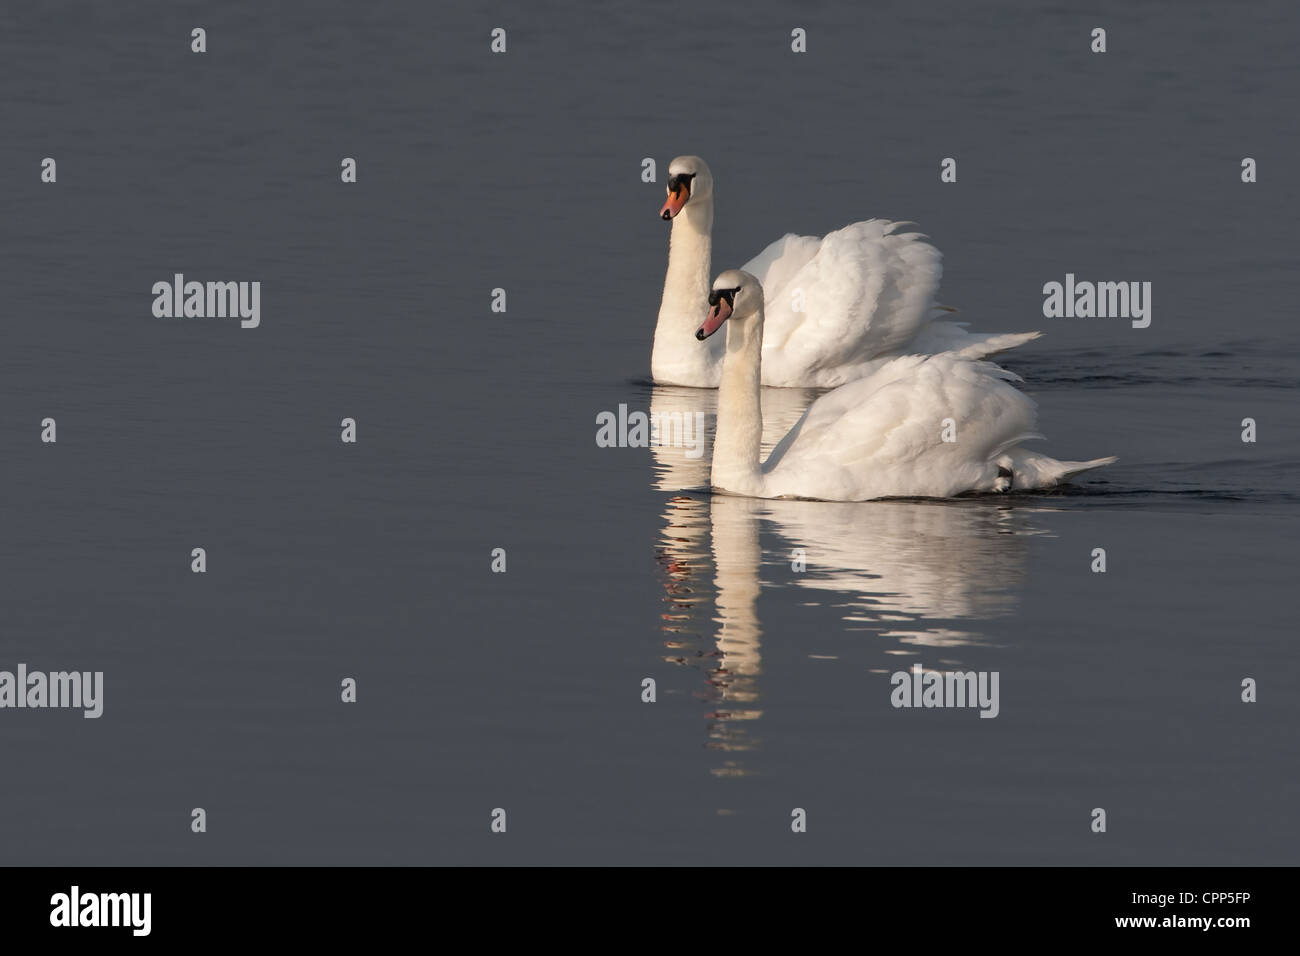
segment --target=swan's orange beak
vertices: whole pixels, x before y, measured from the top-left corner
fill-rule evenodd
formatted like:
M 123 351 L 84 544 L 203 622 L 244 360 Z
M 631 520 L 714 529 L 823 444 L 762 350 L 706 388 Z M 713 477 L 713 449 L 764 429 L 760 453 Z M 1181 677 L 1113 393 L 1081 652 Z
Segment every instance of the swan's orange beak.
M 712 305 L 703 323 L 696 333 L 697 340 L 703 341 L 715 333 L 732 313 L 732 306 L 726 299 L 720 298 Z
M 681 210 L 689 198 L 690 188 L 688 183 L 681 181 L 671 180 L 667 186 L 668 197 L 660 211 L 660 217 L 664 220 L 669 220 L 675 217 Z

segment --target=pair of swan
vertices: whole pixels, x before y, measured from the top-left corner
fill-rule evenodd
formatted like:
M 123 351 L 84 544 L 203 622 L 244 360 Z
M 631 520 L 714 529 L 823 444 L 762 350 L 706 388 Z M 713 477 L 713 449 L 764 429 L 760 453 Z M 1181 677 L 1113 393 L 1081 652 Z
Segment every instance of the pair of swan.
M 742 268 L 760 281 L 766 297 L 767 323 L 763 347 L 762 385 L 782 387 L 834 387 L 867 374 L 885 358 L 908 353 L 957 352 L 969 358 L 982 358 L 1034 339 L 1039 333 L 979 334 L 966 332 L 960 324 L 942 320 L 945 311 L 934 302 L 942 272 L 940 252 L 904 224 L 872 219 L 852 224 L 822 237 L 787 235 L 769 245 Z M 723 352 L 720 342 L 701 349 L 691 338 L 710 284 L 714 183 L 709 166 L 697 156 L 682 156 L 669 163 L 668 198 L 661 210 L 662 218 L 672 221 L 669 261 L 652 354 L 652 378 L 658 384 L 716 388 L 720 382 Z
M 982 358 L 1037 337 L 1038 333 L 977 335 L 935 317 L 934 297 L 940 273 L 939 252 L 915 234 L 878 220 L 856 223 L 820 239 L 788 235 L 769 246 L 743 269 L 721 273 L 707 293 L 711 253 L 713 179 L 707 165 L 697 157 L 680 157 L 672 161 L 662 217 L 673 221 L 668 270 L 652 356 L 652 374 L 657 383 L 720 388 L 710 484 L 718 491 L 752 497 L 858 501 L 889 497 L 950 497 L 965 493 L 1049 488 L 1080 473 L 1118 460 L 1060 461 L 1019 447 L 1035 437 L 1035 403 L 1008 383 L 1019 378 Z M 814 402 L 761 464 L 761 385 L 835 387 Z M 687 333 L 697 321 L 705 294 L 710 308 L 692 343 Z M 726 323 L 727 335 L 712 338 Z

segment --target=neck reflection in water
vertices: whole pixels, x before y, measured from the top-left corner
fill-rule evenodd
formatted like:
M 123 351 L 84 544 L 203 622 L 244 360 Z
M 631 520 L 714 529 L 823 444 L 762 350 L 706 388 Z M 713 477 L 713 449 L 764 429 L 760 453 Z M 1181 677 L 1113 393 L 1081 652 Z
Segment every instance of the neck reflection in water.
M 856 503 L 764 500 L 707 493 L 716 393 L 708 390 L 655 387 L 651 414 L 704 412 L 709 431 L 704 457 L 687 458 L 686 449 L 663 443 L 653 447 L 656 489 L 682 492 L 667 499 L 658 553 L 666 604 L 662 622 L 669 661 L 703 671 L 705 681 L 691 690 L 708 703 L 708 746 L 725 754 L 716 776 L 745 776 L 756 771 L 743 755 L 760 749 L 763 685 L 781 682 L 781 673 L 763 670 L 763 642 L 807 642 L 807 656 L 827 656 L 862 673 L 865 684 L 879 681 L 882 695 L 890 690 L 885 674 L 914 665 L 940 669 L 961 665 L 961 648 L 992 644 L 982 625 L 1014 612 L 1024 585 L 1030 537 L 1043 533 L 1032 526 L 1032 513 L 1046 509 L 992 498 L 945 501 L 883 501 Z M 795 421 L 816 393 L 806 390 L 764 389 L 764 455 Z M 827 626 L 829 611 L 839 638 L 855 632 L 880 639 L 843 655 L 819 655 L 820 644 L 807 638 Z M 765 626 L 759 595 L 782 627 Z M 792 628 L 791 617 L 807 619 Z

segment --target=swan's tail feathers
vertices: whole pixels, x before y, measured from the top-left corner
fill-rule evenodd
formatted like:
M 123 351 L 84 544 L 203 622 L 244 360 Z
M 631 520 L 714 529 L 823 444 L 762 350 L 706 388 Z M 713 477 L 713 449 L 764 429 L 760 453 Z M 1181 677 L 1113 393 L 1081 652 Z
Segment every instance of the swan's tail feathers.
M 956 353 L 961 357 L 971 359 L 980 359 L 999 354 L 1034 340 L 1042 336 L 1041 332 L 1036 331 L 1024 333 L 966 333 L 973 341 L 960 347 Z
M 1085 472 L 1114 463 L 1119 459 L 1113 456 L 1084 461 L 1058 461 L 1044 456 L 1030 463 L 1027 476 L 1032 476 L 1033 482 L 1029 487 L 1052 487 Z
M 1016 447 L 1008 449 L 995 463 L 1000 467 L 1010 468 L 1014 475 L 1013 487 L 1018 490 L 1051 488 L 1079 474 L 1114 463 L 1119 459 L 1113 456 L 1084 461 L 1059 461 L 1048 456 Z
M 1060 473 L 1057 477 L 1057 481 L 1065 481 L 1079 474 L 1117 462 L 1119 457 L 1110 456 L 1082 462 L 1055 462 L 1060 469 Z
M 910 352 L 918 354 L 939 354 L 951 352 L 960 358 L 975 360 L 986 358 L 1012 349 L 1040 337 L 1042 332 L 1010 333 L 981 333 L 967 331 L 966 324 L 944 319 L 932 318 L 918 332 L 907 348 Z

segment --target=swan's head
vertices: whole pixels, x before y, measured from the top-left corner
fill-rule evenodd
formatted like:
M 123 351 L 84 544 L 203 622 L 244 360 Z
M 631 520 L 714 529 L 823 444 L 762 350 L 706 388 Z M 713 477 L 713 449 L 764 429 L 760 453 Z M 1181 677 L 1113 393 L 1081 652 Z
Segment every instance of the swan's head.
M 762 284 L 750 273 L 740 270 L 729 270 L 722 273 L 715 279 L 708 301 L 710 308 L 703 323 L 696 333 L 696 339 L 703 341 L 715 333 L 727 319 L 745 320 L 757 315 L 763 302 Z
M 674 218 L 688 202 L 698 202 L 711 198 L 713 182 L 710 170 L 705 161 L 696 156 L 681 156 L 672 160 L 668 167 L 669 177 L 667 184 L 667 199 L 660 211 L 661 219 L 668 220 Z

